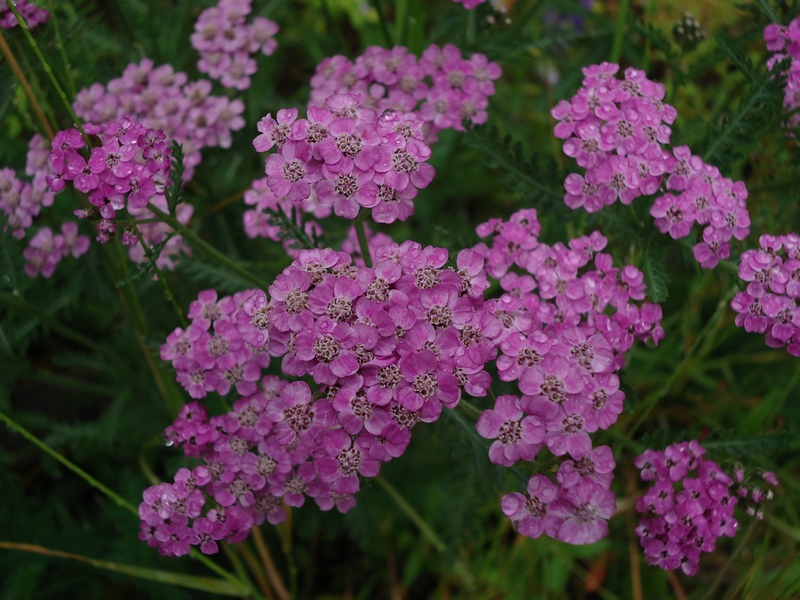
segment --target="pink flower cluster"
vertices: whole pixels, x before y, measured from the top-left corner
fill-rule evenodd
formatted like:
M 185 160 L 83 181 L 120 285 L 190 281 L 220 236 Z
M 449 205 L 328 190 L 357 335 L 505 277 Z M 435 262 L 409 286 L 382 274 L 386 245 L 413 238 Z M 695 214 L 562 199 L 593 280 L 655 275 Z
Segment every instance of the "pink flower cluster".
M 74 128 L 58 132 L 51 144 L 52 150 L 48 158 L 51 172 L 47 177 L 47 182 L 53 192 L 61 192 L 69 181 L 77 191 L 87 194 L 89 201 L 97 211 L 75 211 L 80 217 L 99 216 L 97 242 L 107 243 L 116 229 L 114 221 L 117 211 L 127 208 L 141 209 L 146 207 L 151 198 L 163 195 L 169 176 L 171 151 L 162 132 L 150 129 L 128 118 L 124 118 L 119 121 L 112 121 L 104 126 L 87 123 L 83 127 L 87 135 L 98 136 L 101 145 L 94 146 L 87 154 L 86 141 L 80 132 Z
M 595 212 L 619 199 L 623 204 L 630 204 L 635 198 L 658 191 L 662 175 L 669 169 L 670 157 L 663 147 L 669 140 L 671 132 L 669 125 L 674 122 L 677 113 L 673 107 L 663 103 L 665 87 L 647 79 L 644 72 L 633 68 L 626 68 L 623 81 L 614 77 L 620 67 L 610 62 L 583 68 L 583 84 L 571 101 L 561 100 L 551 112 L 552 116 L 559 121 L 554 129 L 556 137 L 564 140 L 563 149 L 565 154 L 575 159 L 578 165 L 586 170 L 585 176 L 570 174 L 565 181 L 566 194 L 565 201 L 570 208 L 584 207 L 588 212 Z
M 51 228 L 47 227 L 40 228 L 30 241 L 29 245 L 23 252 L 23 256 L 26 260 L 25 271 L 30 277 L 35 277 L 40 274 L 46 278 L 50 277 L 61 260 L 70 254 L 76 258 L 85 254 L 89 247 L 89 237 L 78 234 L 78 224 L 74 222 L 62 223 L 61 233 L 54 236 Z
M 251 11 L 252 0 L 221 0 L 218 4 L 201 12 L 195 24 L 195 31 L 190 37 L 192 47 L 200 53 L 200 59 L 197 64 L 199 71 L 220 82 L 224 87 L 244 90 L 250 87 L 251 81 L 250 76 L 257 72 L 257 62 L 252 56 L 260 51 L 265 55 L 272 55 L 277 47 L 277 42 L 273 39 L 279 29 L 276 23 L 264 17 L 254 17 L 250 23 L 245 22 Z
M 310 106 L 322 106 L 327 98 L 333 94 L 350 93 L 360 94 L 363 106 L 381 111 L 392 109 L 404 112 L 415 112 L 426 124 L 426 141 L 431 142 L 436 140 L 437 133 L 444 129 L 464 130 L 463 121 L 467 121 L 473 126 L 487 121 L 488 97 L 494 94 L 494 81 L 501 76 L 501 68 L 482 54 L 473 54 L 469 60 L 463 58 L 461 52 L 456 46 L 449 44 L 443 47 L 431 45 L 419 59 L 404 47 L 397 46 L 390 50 L 374 46 L 367 48 L 364 54 L 352 61 L 341 55 L 326 58 L 318 66 L 311 82 Z
M 15 7 L 29 28 L 33 28 L 49 19 L 50 14 L 47 10 L 37 7 L 34 3 L 29 0 L 0 0 L 0 28 L 9 29 L 16 27 L 19 24 L 17 18 L 8 6 L 8 1 L 13 1 Z
M 668 193 L 657 198 L 650 211 L 659 230 L 675 239 L 688 236 L 694 224 L 705 225 L 701 240 L 692 248 L 695 259 L 705 268 L 713 268 L 719 260 L 730 257 L 730 238 L 742 240 L 749 234 L 750 219 L 746 207 L 747 191 L 743 183 L 724 178 L 716 167 L 706 164 L 685 145 L 670 152 L 663 146 L 669 143 L 672 125 L 677 115 L 675 108 L 663 103 L 664 85 L 648 80 L 643 71 L 627 68 L 621 81 L 614 76 L 620 68 L 617 64 L 603 63 L 584 68 L 583 86 L 570 101 L 561 100 L 550 113 L 557 121 L 555 136 L 564 140 L 563 151 L 586 170 L 585 176 L 571 173 L 565 180 L 565 204 L 574 209 L 582 206 L 589 212 L 595 212 L 619 200 L 628 205 L 639 196 L 658 194 L 666 175 Z
M 275 120 L 270 113 L 257 124 L 261 134 L 252 142 L 257 151 L 262 152 L 277 148 L 266 160 L 267 185 L 276 198 L 286 198 L 294 203 L 306 202 L 314 192 L 320 205 L 332 206 L 336 215 L 351 219 L 356 217 L 360 209 L 372 209 L 372 217 L 376 222 L 389 223 L 406 220 L 413 212 L 412 198 L 434 178 L 435 170 L 426 163 L 432 152 L 422 138 L 422 121 L 413 113 L 403 114 L 398 111 L 386 111 L 379 117 L 376 111 L 362 107 L 359 94 L 338 94 L 327 98 L 324 108 L 313 106 L 308 109 L 308 119 L 298 119 L 297 109 L 281 109 Z
M 193 323 L 185 330 L 176 329 L 162 348 L 162 358 L 172 361 L 192 397 L 202 397 L 224 378 L 215 372 L 233 365 L 236 352 L 253 352 L 266 347 L 273 356 L 282 356 L 282 372 L 295 378 L 309 375 L 320 388 L 315 394 L 303 380 L 291 384 L 273 377 L 261 378 L 260 365 L 251 372 L 240 362 L 234 411 L 208 420 L 204 408 L 190 403 L 166 434 L 170 441 L 182 445 L 185 453 L 205 461 L 191 472 L 181 469 L 172 484 L 162 483 L 143 492 L 141 539 L 168 555 L 187 554 L 190 545 L 200 545 L 203 552 L 216 552 L 218 540 L 240 541 L 253 524 L 280 522 L 286 517 L 280 503 L 300 507 L 308 495 L 325 511 L 335 506 L 344 513 L 351 508 L 362 477 L 375 477 L 382 463 L 403 455 L 416 423 L 437 421 L 443 409 L 457 406 L 462 388 L 472 395 L 485 395 L 491 379 L 482 367 L 497 354 L 492 344 L 482 338 L 482 293 L 489 283 L 481 275 L 483 259 L 468 249 L 457 256 L 458 271 L 445 267 L 448 251 L 412 243 L 378 245 L 379 236 L 374 236 L 375 267 L 355 267 L 349 254 L 328 249 L 304 250 L 269 288 L 271 301 L 263 291 L 251 290 L 218 301 L 214 290 L 205 291 L 189 310 Z M 204 492 L 217 506 L 200 518 L 205 501 Z
M 204 407 L 195 402 L 185 405 L 176 421 L 165 432 L 168 442 L 182 446 L 185 454 L 203 461 L 193 469 L 179 468 L 172 483 L 161 483 L 145 490 L 139 509 L 141 521 L 140 539 L 166 556 L 181 556 L 189 553 L 191 546 L 198 546 L 205 555 L 217 553 L 219 540 L 234 543 L 245 540 L 252 526 L 260 526 L 265 520 L 274 525 L 287 519 L 282 503 L 292 507 L 303 506 L 306 496 L 313 498 L 321 509 L 327 511 L 334 507 L 345 513 L 356 503 L 352 495 L 358 490 L 358 475 L 375 476 L 379 469 L 379 462 L 352 444 L 350 436 L 335 423 L 334 411 L 329 400 L 315 398 L 306 382 L 287 383 L 274 376 L 264 377 L 258 390 L 235 401 L 232 411 L 209 419 Z M 395 440 L 385 440 L 389 452 L 396 448 Z
M 191 322 L 186 329 L 177 328 L 169 335 L 165 344 L 161 348 L 161 359 L 171 361 L 177 373 L 177 379 L 192 398 L 202 398 L 212 391 L 225 395 L 234 387 L 240 395 L 245 396 L 257 393 L 257 382 L 262 378 L 262 369 L 269 367 L 270 357 L 262 349 L 264 342 L 254 344 L 254 337 L 241 333 L 238 324 L 246 304 L 257 291 L 248 289 L 231 296 L 219 297 L 214 289 L 201 291 L 197 300 L 191 303 L 188 315 Z
M 688 236 L 694 224 L 705 225 L 702 234 L 702 241 L 698 241 L 692 249 L 694 257 L 703 268 L 710 269 L 716 266 L 720 260 L 730 258 L 730 239 L 742 240 L 749 235 L 750 217 L 745 204 L 749 193 L 743 181 L 735 182 L 722 176 L 716 167 L 704 163 L 699 156 L 693 155 L 687 145 L 673 149 L 673 161 L 665 187 L 671 192 L 657 198 L 649 211 L 661 233 L 667 233 L 674 239 Z
M 251 238 L 261 237 L 282 243 L 288 255 L 294 259 L 297 255 L 298 251 L 292 238 L 286 236 L 275 216 L 276 212 L 282 212 L 288 220 L 292 220 L 293 210 L 295 215 L 295 225 L 301 226 L 300 218 L 303 213 L 312 215 L 318 219 L 327 218 L 332 212 L 332 206 L 319 203 L 315 191 L 305 200 L 295 204 L 285 196 L 279 198 L 273 193 L 265 177 L 254 181 L 251 188 L 244 193 L 244 203 L 255 208 L 246 211 L 243 216 L 244 230 L 246 235 Z M 322 235 L 322 229 L 317 222 L 307 221 L 303 225 L 305 234 L 312 239 Z
M 788 112 L 795 111 L 800 105 L 800 59 L 800 17 L 796 17 L 786 26 L 773 23 L 767 26 L 764 31 L 764 38 L 767 49 L 774 54 L 767 60 L 767 68 L 772 69 L 775 64 L 787 58 L 791 59 L 787 75 L 784 99 L 784 109 Z M 785 123 L 786 127 L 797 127 L 800 123 L 800 113 L 794 113 Z
M 186 73 L 175 72 L 169 64 L 155 67 L 153 61 L 144 58 L 139 64 L 132 63 L 125 70 L 121 78 L 114 79 L 106 86 L 96 83 L 78 93 L 73 106 L 78 116 L 93 123 L 106 123 L 126 115 L 148 128 L 165 132 L 168 144 L 175 140 L 181 144 L 184 152 L 184 181 L 189 181 L 201 159 L 200 151 L 207 147 L 230 147 L 232 140 L 231 132 L 241 129 L 245 123 L 241 115 L 245 107 L 240 100 L 211 95 L 212 84 L 206 80 L 189 83 Z
M 652 482 L 651 486 L 643 497 L 636 499 L 636 509 L 642 516 L 636 531 L 649 563 L 667 570 L 680 569 L 689 576 L 698 572 L 698 562 L 702 552 L 712 552 L 720 536 L 734 537 L 739 525 L 733 515 L 739 497 L 750 501 L 749 514 L 756 515 L 765 501 L 773 496 L 771 490 L 767 492 L 745 480 L 744 471 L 740 466 L 734 469 L 736 482 L 713 461 L 704 457 L 705 449 L 695 440 L 673 444 L 663 451 L 647 450 L 634 461 L 643 481 Z M 762 473 L 760 478 L 772 485 L 779 485 L 773 473 Z
M 7 227 L 12 228 L 12 234 L 15 239 L 23 239 L 26 230 L 32 226 L 34 220 L 39 214 L 43 206 L 52 206 L 54 199 L 54 195 L 49 189 L 46 178 L 49 174 L 49 167 L 47 159 L 50 151 L 47 142 L 37 133 L 29 142 L 29 150 L 27 156 L 25 174 L 32 177 L 31 182 L 18 178 L 15 170 L 7 168 L 0 169 L 0 208 L 7 218 Z
M 739 278 L 748 283 L 746 291 L 737 293 L 730 305 L 737 314 L 735 324 L 749 332 L 766 333 L 766 345 L 776 348 L 786 346 L 789 353 L 800 357 L 800 235 L 793 233 L 781 236 L 763 235 L 759 239 L 760 249 L 743 251 L 740 259 Z
M 646 294 L 642 273 L 632 265 L 615 269 L 610 255 L 601 252 L 608 240 L 598 233 L 549 246 L 537 240 L 541 228 L 533 208 L 514 213 L 507 222 L 497 218 L 477 227 L 480 236 L 492 236 L 492 247 L 482 243 L 475 248 L 486 260 L 488 273 L 499 280 L 504 293 L 499 299 L 486 301 L 481 331 L 501 353 L 496 362 L 500 380 L 517 382 L 523 396 L 501 395 L 493 408 L 484 412 L 477 424 L 479 434 L 494 441 L 489 452 L 491 462 L 509 467 L 520 460 L 533 461 L 545 446 L 554 457 L 567 456 L 556 473 L 557 484 L 541 474 L 529 480 L 528 496 L 515 492 L 503 497 L 502 509 L 524 535 L 536 538 L 543 534 L 573 544 L 591 543 L 607 535 L 607 520 L 615 511 L 615 499 L 610 489 L 615 463 L 609 447 L 593 448 L 589 433 L 610 427 L 621 413 L 624 399 L 616 372 L 624 366 L 624 355 L 636 339 L 658 342 L 663 336 L 660 305 L 641 302 Z M 515 265 L 523 272 L 508 272 Z

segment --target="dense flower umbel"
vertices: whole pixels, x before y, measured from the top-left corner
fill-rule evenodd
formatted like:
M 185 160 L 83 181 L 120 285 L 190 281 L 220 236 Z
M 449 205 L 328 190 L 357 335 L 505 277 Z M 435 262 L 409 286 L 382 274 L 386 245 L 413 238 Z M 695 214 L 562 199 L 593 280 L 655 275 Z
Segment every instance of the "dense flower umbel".
M 274 38 L 279 29 L 276 23 L 263 17 L 256 17 L 249 23 L 245 20 L 251 11 L 251 0 L 221 0 L 218 4 L 201 12 L 195 24 L 195 31 L 190 37 L 191 44 L 199 54 L 198 69 L 213 79 L 219 80 L 223 86 L 243 91 L 251 86 L 251 77 L 257 70 L 257 64 L 253 56 L 259 51 L 266 55 L 271 55 L 278 46 Z
M 355 218 L 361 208 L 372 209 L 373 220 L 383 223 L 406 220 L 413 212 L 412 198 L 434 178 L 435 170 L 426 163 L 432 152 L 422 139 L 422 121 L 412 113 L 404 114 L 389 109 L 379 117 L 375 110 L 360 107 L 361 99 L 358 94 L 336 94 L 325 100 L 326 108 L 309 107 L 307 119 L 298 119 L 297 109 L 282 109 L 277 114 L 277 120 L 269 114 L 257 124 L 261 134 L 254 139 L 254 146 L 259 152 L 277 149 L 266 158 L 267 185 L 276 199 L 287 199 L 294 203 L 307 203 L 313 193 L 320 204 L 332 207 L 335 214 L 347 218 Z
M 233 542 L 243 539 L 251 526 L 267 520 L 274 524 L 286 519 L 281 503 L 299 507 L 310 496 L 323 510 L 352 508 L 361 477 L 376 476 L 381 464 L 401 455 L 410 442 L 412 428 L 419 422 L 434 422 L 444 408 L 457 405 L 462 388 L 472 395 L 485 395 L 491 379 L 482 367 L 497 354 L 492 345 L 481 341 L 480 327 L 484 324 L 482 292 L 489 284 L 481 277 L 482 257 L 466 249 L 458 256 L 459 271 L 444 267 L 448 251 L 408 242 L 401 245 L 373 236 L 374 267 L 355 266 L 349 254 L 326 249 L 303 251 L 269 288 L 270 300 L 262 290 L 250 290 L 219 301 L 215 292 L 207 289 L 189 309 L 190 327 L 175 330 L 162 348 L 162 358 L 172 361 L 193 398 L 214 390 L 226 394 L 230 386 L 222 383 L 224 369 L 245 375 L 235 384 L 240 395 L 232 412 L 208 420 L 205 409 L 197 403 L 188 404 L 166 434 L 169 441 L 183 446 L 184 453 L 204 461 L 192 471 L 180 469 L 173 484 L 163 483 L 146 490 L 140 509 L 142 531 L 140 538 L 166 555 L 187 554 L 191 545 L 199 545 L 204 553 L 216 553 L 218 540 Z M 288 383 L 272 376 L 261 379 L 260 362 L 250 375 L 248 366 L 236 361 L 242 356 L 267 357 L 258 347 L 282 358 L 282 372 L 298 377 L 308 375 L 321 387 L 315 394 L 305 382 Z M 200 516 L 208 497 L 216 507 Z
M 152 202 L 162 210 L 166 210 L 165 187 L 169 179 L 171 151 L 162 132 L 146 128 L 136 121 L 124 117 L 119 121 L 112 121 L 103 126 L 86 123 L 83 129 L 97 141 L 90 151 L 82 134 L 75 128 L 58 132 L 52 142 L 49 157 L 50 172 L 46 178 L 52 192 L 61 192 L 69 181 L 77 191 L 87 194 L 92 210 L 76 210 L 75 215 L 98 220 L 96 241 L 106 244 L 116 231 L 117 211 L 125 210 L 133 217 L 147 218 L 154 216 L 146 207 Z M 171 231 L 165 224 L 142 224 L 139 231 L 148 245 L 161 243 Z M 174 267 L 170 257 L 183 248 L 180 237 L 176 236 L 171 239 L 158 258 L 161 267 Z M 192 211 L 191 206 L 179 205 L 176 217 L 183 222 L 189 221 Z M 123 231 L 120 240 L 124 245 L 135 246 L 139 240 L 131 231 Z M 131 252 L 132 259 L 138 262 L 144 261 L 144 251 L 140 248 Z
M 126 115 L 142 123 L 145 127 L 161 131 L 166 135 L 168 146 L 173 139 L 183 146 L 185 170 L 183 174 L 184 181 L 189 181 L 201 159 L 200 151 L 207 147 L 230 147 L 232 140 L 231 132 L 241 129 L 245 123 L 241 115 L 245 107 L 241 100 L 211 95 L 212 84 L 205 79 L 190 83 L 185 72 L 175 72 L 170 64 L 154 67 L 153 60 L 143 59 L 139 64 L 132 63 L 124 71 L 122 77 L 111 80 L 105 87 L 97 83 L 79 92 L 73 105 L 78 116 L 93 123 L 106 123 Z
M 742 327 L 749 332 L 765 333 L 767 345 L 771 347 L 787 347 L 787 351 L 794 356 L 800 356 L 800 267 L 800 236 L 792 233 L 781 236 L 764 235 L 760 237 L 760 249 L 743 251 L 740 260 L 739 277 L 747 283 L 746 291 L 737 293 L 730 304 L 737 314 L 735 321 L 737 326 Z
M 46 21 L 50 17 L 50 13 L 46 10 L 42 8 L 38 8 L 34 3 L 29 0 L 14 0 L 14 5 L 21 16 L 30 29 Z M 11 0 L 0 0 L 0 28 L 10 29 L 18 25 L 18 20 L 7 4 Z
M 426 141 L 434 142 L 439 131 L 451 128 L 462 130 L 464 120 L 473 126 L 487 121 L 488 97 L 494 94 L 494 81 L 501 76 L 501 68 L 481 54 L 474 54 L 468 60 L 463 58 L 459 49 L 449 44 L 443 47 L 431 45 L 419 59 L 404 47 L 396 46 L 392 50 L 371 46 L 353 62 L 341 55 L 326 58 L 319 64 L 311 81 L 310 106 L 323 106 L 327 98 L 333 94 L 358 93 L 363 106 L 380 111 L 391 109 L 406 113 L 413 112 L 426 123 Z
M 747 512 L 752 516 L 763 517 L 762 509 L 764 501 L 772 497 L 771 490 L 763 491 L 764 481 L 773 486 L 779 484 L 774 474 L 766 472 L 746 479 L 743 467 L 734 467 L 734 479 L 725 473 L 716 463 L 704 456 L 706 450 L 695 440 L 673 444 L 665 450 L 647 450 L 634 461 L 644 481 L 652 482 L 646 494 L 636 501 L 636 510 L 643 515 L 636 530 L 648 562 L 667 570 L 680 568 L 688 575 L 695 575 L 701 553 L 713 551 L 717 540 L 722 536 L 734 537 L 739 524 L 733 516 L 735 504 L 740 501 L 747 503 Z
M 503 296 L 485 303 L 480 330 L 484 339 L 501 352 L 496 364 L 502 381 L 517 381 L 523 396 L 505 395 L 498 398 L 494 407 L 484 412 L 477 423 L 478 434 L 494 440 L 489 453 L 491 462 L 509 467 L 519 460 L 533 461 L 543 448 L 563 459 L 556 475 L 557 484 L 537 474 L 529 482 L 527 496 L 515 492 L 503 497 L 502 509 L 524 535 L 535 537 L 544 534 L 576 545 L 594 542 L 608 534 L 606 521 L 615 510 L 615 500 L 610 488 L 615 462 L 608 446 L 593 448 L 589 434 L 612 425 L 622 411 L 623 397 L 616 372 L 624 366 L 624 356 L 635 339 L 659 341 L 665 335 L 660 325 L 661 309 L 657 304 L 641 303 L 645 290 L 642 273 L 634 267 L 613 268 L 611 256 L 600 252 L 608 241 L 598 233 L 551 246 L 538 242 L 540 226 L 533 208 L 514 213 L 508 221 L 496 219 L 478 226 L 479 235 L 492 236 L 492 247 L 480 243 L 474 250 L 485 258 L 489 275 L 500 279 Z M 515 265 L 521 272 L 509 271 Z
M 619 199 L 625 205 L 639 197 L 659 193 L 665 178 L 668 193 L 657 197 L 650 211 L 659 230 L 675 239 L 688 236 L 694 224 L 703 226 L 702 239 L 693 247 L 693 254 L 702 267 L 711 268 L 730 255 L 730 238 L 741 240 L 749 234 L 750 217 L 745 205 L 748 193 L 743 183 L 724 178 L 716 167 L 706 164 L 686 146 L 668 149 L 672 125 L 677 115 L 675 108 L 663 103 L 664 85 L 647 80 L 643 71 L 627 68 L 621 81 L 614 76 L 620 68 L 617 64 L 603 63 L 584 68 L 583 86 L 570 101 L 560 101 L 551 113 L 557 121 L 555 136 L 564 140 L 564 152 L 586 170 L 585 175 L 571 174 L 565 180 L 565 203 L 573 209 L 583 206 L 588 212 L 595 212 Z

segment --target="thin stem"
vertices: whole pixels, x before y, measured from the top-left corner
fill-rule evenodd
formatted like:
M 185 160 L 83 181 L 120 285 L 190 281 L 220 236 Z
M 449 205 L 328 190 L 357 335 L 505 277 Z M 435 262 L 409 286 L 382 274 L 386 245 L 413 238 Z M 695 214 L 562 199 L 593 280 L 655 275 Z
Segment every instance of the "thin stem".
M 609 62 L 614 63 L 618 63 L 621 56 L 623 40 L 625 35 L 626 24 L 631 2 L 631 0 L 621 0 L 618 15 Z
M 706 342 L 707 337 L 720 323 L 728 307 L 729 302 L 737 288 L 733 288 L 720 301 L 715 312 L 695 339 L 679 365 L 671 374 L 661 389 L 650 394 L 642 403 L 644 408 L 632 428 L 623 435 L 628 439 L 632 439 L 633 435 L 645 421 L 654 407 L 669 391 L 694 356 L 701 344 Z
M 378 474 L 374 479 L 392 499 L 398 507 L 418 528 L 423 535 L 438 551 L 442 553 L 446 550 L 446 546 L 444 542 L 424 519 L 396 489 L 384 478 Z
M 285 585 L 266 544 L 262 531 L 259 526 L 252 526 L 251 531 L 255 546 L 265 570 L 274 589 L 280 600 L 289 600 L 290 597 Z
M 32 553 L 78 561 L 91 565 L 92 567 L 151 581 L 214 593 L 219 595 L 232 596 L 240 596 L 248 591 L 237 585 L 232 585 L 228 582 L 209 578 L 166 571 L 126 564 L 101 560 L 90 557 L 48 548 L 34 544 L 0 541 L 0 549 Z
M 759 0 L 759 3 L 762 7 L 773 23 L 781 23 L 779 18 L 773 9 L 770 3 L 766 0 Z
M 466 414 L 476 421 L 480 418 L 483 413 L 483 411 L 472 404 L 466 401 L 462 398 L 459 402 L 457 406 L 463 410 Z
M 382 4 L 381 0 L 370 0 L 370 3 L 377 12 L 381 29 L 387 44 L 390 48 L 394 46 L 394 42 L 391 34 L 388 27 L 382 8 Z
M 293 599 L 297 597 L 298 585 L 298 571 L 294 557 L 292 546 L 292 508 L 284 504 L 284 509 L 287 515 L 287 518 L 281 530 L 281 540 L 282 550 L 287 561 L 289 571 L 290 585 L 289 598 Z
M 138 517 L 138 512 L 137 508 L 73 463 L 1 411 L 0 412 L 0 420 L 13 430 L 76 474 L 89 484 L 110 498 L 118 505 L 132 513 Z
M 150 265 L 163 288 L 168 300 L 172 306 L 178 318 L 181 325 L 184 329 L 188 327 L 188 322 L 181 308 L 177 302 L 173 293 L 162 271 L 157 264 L 157 259 L 154 255 L 152 248 L 147 245 L 144 240 L 138 227 L 134 225 L 133 227 Z
M 247 544 L 245 541 L 236 546 L 252 574 L 256 580 L 260 589 L 267 598 L 271 600 L 275 600 L 275 596 L 272 591 L 257 559 L 251 548 Z
M 80 121 L 74 111 L 63 89 L 56 78 L 52 69 L 40 49 L 35 39 L 30 32 L 27 23 L 18 11 L 14 3 L 9 2 L 8 6 L 14 14 L 23 30 L 24 34 L 57 92 L 73 122 L 80 132 L 89 149 L 94 146 L 85 131 Z
M 265 281 L 233 261 L 206 242 L 190 229 L 175 218 L 169 215 L 154 205 L 150 204 L 148 208 L 162 219 L 161 220 L 179 232 L 185 238 L 190 241 L 193 245 L 224 266 L 230 269 L 260 289 L 264 287 Z
M 51 15 L 50 22 L 53 24 L 56 35 L 57 46 L 65 69 L 65 72 L 70 89 L 71 96 L 74 98 L 77 94 L 76 87 L 72 76 L 70 64 L 65 53 L 63 39 L 61 35 L 60 28 L 52 0 L 47 0 L 49 11 Z
M 364 224 L 367 215 L 370 214 L 370 210 L 363 210 L 356 218 L 354 221 L 354 226 L 364 262 L 367 268 L 371 268 L 373 264 Z
M 14 55 L 0 31 L 0 49 L 20 84 L 25 94 L 32 106 L 37 118 L 49 140 L 53 139 L 55 135 L 53 128 L 47 119 L 42 108 L 35 95 L 27 78 L 16 60 Z

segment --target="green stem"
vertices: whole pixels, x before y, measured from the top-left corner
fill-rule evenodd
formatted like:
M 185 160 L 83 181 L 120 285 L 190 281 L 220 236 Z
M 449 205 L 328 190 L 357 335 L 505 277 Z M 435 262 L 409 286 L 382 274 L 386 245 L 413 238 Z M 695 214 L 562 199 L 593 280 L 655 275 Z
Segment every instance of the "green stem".
M 23 437 L 56 460 L 83 479 L 90 485 L 98 490 L 114 501 L 118 505 L 132 513 L 138 517 L 138 512 L 137 508 L 63 456 L 55 450 L 1 411 L 0 412 L 0 420 Z
M 378 474 L 374 479 L 392 499 L 400 509 L 418 528 L 423 535 L 439 552 L 443 553 L 446 549 L 446 545 L 427 522 L 394 487 L 384 478 Z
M 157 265 L 157 257 L 155 257 L 151 247 L 146 244 L 138 227 L 134 225 L 133 227 L 150 265 L 163 288 L 165 293 L 177 316 L 181 325 L 184 329 L 188 327 L 188 322 L 181 308 L 177 302 L 173 293 L 162 271 Z
M 762 7 L 773 23 L 780 23 L 780 20 L 770 4 L 767 0 L 759 0 L 759 3 Z
M 354 226 L 364 262 L 367 268 L 371 268 L 373 264 L 365 229 L 364 221 L 371 211 L 369 209 L 365 210 L 362 209 L 362 212 L 358 215 L 354 221 Z
M 65 69 L 65 72 L 70 89 L 71 96 L 74 98 L 77 94 L 76 87 L 72 76 L 70 64 L 65 53 L 63 39 L 61 35 L 60 28 L 52 0 L 47 0 L 48 7 L 51 17 L 50 22 L 53 24 L 56 35 L 57 46 Z
M 138 512 L 137 508 L 72 462 L 66 458 L 1 411 L 0 412 L 0 421 L 4 422 L 7 426 L 16 432 L 77 475 L 89 484 L 112 500 L 118 505 L 134 515 L 138 518 Z M 248 584 L 240 580 L 230 573 L 222 568 L 196 549 L 191 549 L 191 555 L 211 570 L 240 588 L 247 590 L 253 596 L 263 600 L 263 596 L 259 594 Z
M 618 15 L 609 62 L 614 63 L 618 63 L 621 56 L 623 40 L 624 38 L 627 18 L 630 8 L 631 0 L 621 0 Z
M 393 47 L 394 43 L 393 39 L 388 27 L 382 8 L 382 4 L 381 0 L 370 0 L 370 3 L 376 11 L 378 15 L 380 26 L 386 42 L 389 47 Z
M 483 413 L 484 412 L 472 404 L 468 402 L 462 398 L 459 402 L 457 406 L 465 413 L 476 421 L 480 418 Z
M 149 204 L 148 208 L 162 219 L 161 220 L 177 231 L 186 239 L 203 252 L 224 266 L 230 269 L 260 289 L 265 286 L 265 281 L 233 261 L 206 242 L 190 229 L 173 217 L 169 215 L 154 205 Z
M 733 288 L 721 299 L 714 313 L 694 341 L 679 365 L 670 375 L 662 388 L 652 393 L 642 402 L 643 408 L 638 418 L 631 429 L 626 432 L 625 436 L 631 438 L 648 417 L 650 412 L 655 406 L 669 391 L 692 359 L 702 343 L 706 343 L 706 338 L 720 323 L 727 309 L 730 301 L 737 288 Z
M 754 518 L 747 529 L 744 536 L 741 541 L 717 574 L 713 583 L 701 600 L 709 600 L 718 597 L 717 592 L 729 569 L 737 558 L 747 547 L 750 538 L 755 530 L 755 526 L 757 522 Z
M 16 17 L 29 43 L 33 49 L 43 68 L 57 92 L 73 122 L 80 132 L 89 149 L 94 146 L 85 131 L 80 121 L 74 111 L 63 89 L 60 85 L 54 74 L 52 69 L 42 53 L 35 39 L 32 35 L 25 20 L 18 11 L 14 3 L 10 2 L 7 5 Z

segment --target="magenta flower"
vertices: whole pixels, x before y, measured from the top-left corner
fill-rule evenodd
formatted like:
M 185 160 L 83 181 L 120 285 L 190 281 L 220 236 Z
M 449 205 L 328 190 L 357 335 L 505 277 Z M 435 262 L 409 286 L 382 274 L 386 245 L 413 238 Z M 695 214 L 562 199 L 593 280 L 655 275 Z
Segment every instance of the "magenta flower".
M 577 545 L 590 544 L 608 536 L 608 527 L 607 520 L 616 512 L 616 500 L 613 492 L 600 484 L 587 480 L 582 480 L 578 485 L 562 491 L 557 502 L 553 506 L 553 512 L 563 518 L 563 522 L 559 528 L 556 537 L 562 541 Z
M 498 397 L 494 408 L 483 412 L 476 425 L 476 429 L 481 436 L 488 439 L 497 439 L 490 448 L 489 455 L 491 462 L 509 467 L 520 460 L 533 461 L 541 446 L 545 433 L 542 421 L 536 416 L 526 416 L 520 405 L 518 397 L 513 395 L 503 395 Z

